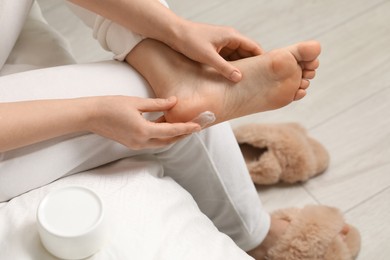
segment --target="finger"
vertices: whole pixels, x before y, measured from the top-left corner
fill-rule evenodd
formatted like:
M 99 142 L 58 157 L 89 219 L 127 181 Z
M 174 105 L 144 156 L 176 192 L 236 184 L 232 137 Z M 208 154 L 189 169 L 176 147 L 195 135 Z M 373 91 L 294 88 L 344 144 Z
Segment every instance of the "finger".
M 261 47 L 252 41 L 252 43 L 247 43 L 245 39 L 241 41 L 236 39 L 233 41 L 231 41 L 225 44 L 227 45 L 223 47 L 219 53 L 220 53 L 220 55 L 226 59 L 231 61 L 255 56 L 260 55 L 264 52 Z
M 236 60 L 240 59 L 241 58 L 237 50 L 233 49 L 232 49 L 225 47 L 219 53 L 224 59 L 229 61 Z
M 233 55 L 237 55 L 242 58 L 244 58 L 254 56 L 251 52 L 241 49 L 240 49 L 238 45 L 237 48 L 233 48 L 233 46 L 229 46 L 231 47 L 223 47 L 219 52 L 220 55 L 226 59 L 232 56 Z
M 237 52 L 233 52 L 227 59 L 227 60 L 231 61 L 240 60 L 238 59 L 242 59 L 245 57 L 241 57 L 241 55 Z
M 176 104 L 177 100 L 177 98 L 173 96 L 174 97 L 169 97 L 168 99 L 152 98 L 143 98 L 139 99 L 139 101 L 137 105 L 137 108 L 142 112 L 157 112 L 169 110 L 171 108 Z
M 247 43 L 245 42 L 239 46 L 242 48 L 240 48 L 243 52 L 247 52 L 251 54 L 251 56 L 257 56 L 265 53 L 265 52 L 261 46 L 256 43 Z
M 242 49 L 238 49 L 234 50 L 227 48 L 225 48 L 221 50 L 220 55 L 225 59 L 229 61 L 233 61 L 246 58 L 255 56 L 250 52 Z
M 150 138 L 169 138 L 178 136 L 191 134 L 195 132 L 201 131 L 201 127 L 197 124 L 193 122 L 181 123 L 157 123 L 149 122 L 148 130 Z
M 213 67 L 214 68 L 225 77 L 230 80 L 234 82 L 237 82 L 241 80 L 242 76 L 241 72 L 235 67 L 216 52 L 209 53 L 211 54 L 205 57 L 208 57 L 208 62 L 206 59 L 205 63 Z
M 244 49 L 237 49 L 237 51 L 235 52 L 240 59 L 251 57 L 255 56 L 257 55 L 255 55 L 251 52 L 248 51 Z
M 244 36 L 240 35 L 240 36 L 229 42 L 225 47 L 227 47 L 235 50 L 239 50 L 250 54 L 250 56 L 255 56 L 260 55 L 264 53 L 264 51 L 260 45 L 254 41 Z
M 219 51 L 220 57 L 221 55 L 224 59 L 229 60 L 230 56 L 236 52 L 236 50 L 225 47 L 223 48 Z

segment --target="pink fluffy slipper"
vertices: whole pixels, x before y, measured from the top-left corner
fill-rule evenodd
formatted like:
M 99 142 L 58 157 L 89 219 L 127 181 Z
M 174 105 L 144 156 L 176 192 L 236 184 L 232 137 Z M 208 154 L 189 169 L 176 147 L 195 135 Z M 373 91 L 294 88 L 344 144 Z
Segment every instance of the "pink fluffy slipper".
M 360 249 L 360 245 L 361 241 L 359 233 L 355 227 L 348 225 L 348 230 L 346 234 L 342 234 L 341 230 L 346 226 L 343 216 L 339 210 L 333 207 L 314 205 L 310 205 L 302 209 L 292 208 L 275 211 L 271 217 L 286 220 L 289 224 L 284 234 L 280 236 L 276 243 L 267 251 L 265 259 L 274 260 L 350 260 L 355 259 Z
M 325 171 L 329 164 L 329 154 L 322 144 L 307 135 L 306 131 L 301 125 L 294 123 L 286 123 L 282 124 L 252 124 L 244 125 L 235 129 L 234 132 L 246 162 L 249 171 L 254 182 L 261 185 L 272 184 L 280 182 L 295 183 L 295 182 L 304 181 Z

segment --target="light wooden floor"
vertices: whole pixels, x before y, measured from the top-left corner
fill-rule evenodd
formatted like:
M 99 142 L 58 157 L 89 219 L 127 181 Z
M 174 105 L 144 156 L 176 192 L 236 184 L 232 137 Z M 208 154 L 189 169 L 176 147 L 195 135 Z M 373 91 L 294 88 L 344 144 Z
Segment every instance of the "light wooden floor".
M 255 39 L 267 50 L 288 45 L 305 39 L 318 39 L 322 44 L 321 66 L 306 99 L 276 111 L 258 114 L 232 121 L 233 126 L 249 122 L 299 122 L 309 129 L 310 134 L 322 142 L 330 152 L 332 160 L 329 170 L 323 175 L 314 179 L 303 185 L 270 187 L 259 191 L 262 201 L 269 210 L 290 206 L 299 206 L 311 203 L 331 205 L 340 208 L 345 214 L 348 221 L 360 229 L 363 240 L 363 246 L 359 260 L 390 260 L 390 70 L 390 2 L 385 0 L 332 0 L 322 1 L 318 0 L 304 1 L 292 0 L 276 1 L 254 0 L 235 1 L 231 0 L 200 0 L 196 1 L 170 0 L 171 8 L 181 15 L 192 20 L 233 26 L 243 33 Z M 81 42 L 80 37 L 85 37 L 86 30 L 73 31 L 77 21 L 71 21 L 64 27 L 62 18 L 68 16 L 58 1 L 48 0 L 41 0 L 48 20 L 57 26 L 70 40 L 80 62 L 110 57 L 107 53 L 90 47 L 95 43 L 91 40 Z M 89 51 L 85 52 L 85 44 Z

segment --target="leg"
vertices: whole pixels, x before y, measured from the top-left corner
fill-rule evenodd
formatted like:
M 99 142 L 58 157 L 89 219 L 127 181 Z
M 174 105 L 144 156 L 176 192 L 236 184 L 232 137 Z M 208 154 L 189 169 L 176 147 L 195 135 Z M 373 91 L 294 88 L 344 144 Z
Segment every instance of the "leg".
M 22 193 L 49 183 L 64 176 L 80 172 L 122 158 L 131 156 L 136 153 L 115 142 L 96 135 L 87 134 L 79 136 L 65 136 L 19 149 L 12 150 L 4 153 L 0 153 L 0 201 L 7 200 Z M 85 96 L 112 95 L 124 95 L 144 97 L 153 97 L 152 92 L 139 75 L 127 65 L 119 62 L 105 62 L 90 64 L 62 66 L 19 73 L 0 77 L 0 102 L 12 102 L 24 100 L 65 98 L 73 98 Z
M 175 94 L 179 100 L 178 104 L 166 114 L 167 121 L 188 121 L 194 118 L 200 113 L 207 110 L 213 112 L 216 116 L 215 124 L 235 118 L 254 113 L 280 108 L 295 100 L 301 99 L 305 94 L 305 90 L 309 84 L 308 80 L 314 77 L 318 62 L 317 58 L 320 52 L 320 45 L 316 42 L 304 42 L 255 57 L 239 60 L 232 62 L 243 72 L 243 80 L 237 84 L 232 83 L 225 79 L 213 69 L 194 62 L 159 42 L 148 39 L 138 44 L 129 54 L 126 59 L 133 67 L 143 75 L 150 84 L 158 97 L 166 97 Z
M 132 151 L 119 144 L 96 135 L 66 136 L 27 147 L 0 154 L 0 200 L 4 201 L 28 191 L 47 184 L 65 176 L 81 172 L 116 160 L 141 154 L 154 154 L 163 164 L 165 173 L 190 192 L 203 212 L 209 217 L 220 230 L 231 236 L 238 245 L 246 250 L 252 249 L 260 243 L 267 233 L 269 224 L 268 214 L 263 211 L 255 189 L 250 179 L 238 146 L 230 129 L 227 124 L 221 124 L 194 135 L 172 146 L 156 150 Z M 57 67 L 14 74 L 0 78 L 0 102 L 34 99 L 67 98 L 96 95 L 132 95 L 144 97 L 153 97 L 152 93 L 140 76 L 126 64 L 115 62 L 100 63 Z M 229 157 L 225 157 L 227 144 L 229 148 Z M 207 183 L 209 189 L 203 189 Z M 193 158 L 200 158 L 195 163 Z
M 120 160 L 114 163 L 64 178 L 18 197 L 7 203 L 0 203 L 0 259 L 55 259 L 41 246 L 36 227 L 36 213 L 39 203 L 48 192 L 69 185 L 82 185 L 90 188 L 97 192 L 103 201 L 105 210 L 105 217 L 109 227 L 108 241 L 104 247 L 92 257 L 87 259 L 102 260 L 135 259 L 182 259 L 189 260 L 212 259 L 224 259 L 247 260 L 252 259 L 227 236 L 217 230 L 213 224 L 199 209 L 190 194 L 168 177 L 161 177 L 163 172 L 161 165 L 156 159 L 149 156 L 141 156 Z
M 126 95 L 144 97 L 154 97 L 148 85 L 129 66 L 116 62 L 110 62 L 80 65 L 60 66 L 60 65 L 72 63 L 73 60 L 67 48 L 67 42 L 50 27 L 43 18 L 37 3 L 34 4 L 28 16 L 27 22 L 21 33 L 15 46 L 10 55 L 1 53 L 0 56 L 7 55 L 8 59 L 6 65 L 1 68 L 0 75 L 15 74 L 0 77 L 0 102 L 12 102 L 26 100 L 68 98 L 102 95 Z M 64 176 L 80 172 L 125 157 L 131 156 L 135 154 L 119 144 L 96 135 L 90 135 L 66 136 L 0 154 L 0 201 L 5 201 L 30 190 L 47 184 Z M 47 66 L 59 66 L 55 67 L 25 72 L 21 71 L 41 68 Z M 7 34 L 4 39 L 12 39 L 13 35 Z
M 228 123 L 223 123 L 207 129 L 179 143 L 169 150 L 155 154 L 164 167 L 165 174 L 171 177 L 183 187 L 190 192 L 200 209 L 212 220 L 219 230 L 228 235 L 243 249 L 256 259 L 264 259 L 265 253 L 276 244 L 290 226 L 290 222 L 274 214 L 269 217 L 262 207 L 256 191 L 248 175 L 247 170 Z M 340 225 L 339 235 L 343 238 L 349 235 L 348 225 L 344 221 L 344 226 Z M 189 145 L 193 149 L 188 149 Z
M 319 45 L 314 42 L 301 44 L 275 51 L 260 58 L 254 58 L 241 61 L 237 61 L 238 65 L 245 74 L 246 82 L 237 85 L 245 88 L 236 87 L 232 91 L 233 85 L 226 81 L 209 68 L 203 68 L 198 64 L 192 63 L 166 47 L 161 49 L 157 48 L 142 47 L 147 40 L 137 46 L 132 55 L 138 50 L 138 55 L 128 57 L 128 61 L 141 72 L 152 85 L 156 94 L 162 97 L 174 94 L 181 98 L 181 104 L 167 114 L 167 119 L 171 121 L 187 121 L 195 117 L 206 109 L 215 112 L 217 119 L 216 123 L 247 114 L 278 108 L 301 98 L 305 95 L 305 90 L 309 85 L 307 79 L 313 78 L 318 64 Z M 174 157 L 161 153 L 159 157 L 164 162 L 168 174 L 174 176 L 182 185 L 191 190 L 191 185 L 185 185 L 187 168 L 182 172 L 169 171 L 170 160 L 175 161 Z M 266 248 L 279 234 L 284 232 L 286 223 L 282 222 L 272 221 L 270 233 L 263 244 Z M 222 180 L 219 191 L 229 190 Z M 207 199 L 202 202 L 198 202 L 201 207 L 207 209 Z M 146 66 L 143 61 L 146 59 L 155 62 Z M 218 89 L 214 92 L 208 89 L 209 84 Z M 219 101 L 220 96 L 225 98 L 217 104 L 213 105 L 214 100 Z M 242 106 L 243 102 L 253 99 L 257 99 Z M 171 72 L 179 69 L 182 73 L 176 74 Z M 159 60 L 159 55 L 164 54 L 168 55 Z M 182 83 L 190 88 L 180 88 Z M 228 106 L 233 106 L 230 110 L 224 111 Z M 249 90 L 244 93 L 240 93 L 242 89 Z M 158 52 L 152 55 L 153 50 Z M 202 198 L 202 193 L 197 198 Z M 180 147 L 174 147 L 179 151 Z M 254 255 L 257 251 L 251 251 Z M 151 59 L 147 58 L 150 53 Z M 214 220 L 218 222 L 217 216 Z M 174 153 L 175 149 L 169 152 Z
M 240 162 L 236 168 L 231 167 L 221 168 L 225 161 L 219 158 L 220 162 L 214 163 L 215 157 L 221 155 L 222 146 L 226 142 L 222 139 L 215 143 L 213 140 L 220 135 L 221 129 L 210 130 L 175 145 L 164 149 L 149 151 L 132 151 L 119 144 L 98 136 L 90 134 L 78 136 L 65 136 L 20 149 L 15 150 L 0 154 L 0 201 L 8 200 L 32 189 L 43 186 L 60 178 L 87 170 L 122 158 L 129 157 L 142 153 L 155 154 L 163 161 L 167 172 L 178 164 L 182 167 L 186 168 L 187 163 L 193 159 L 193 152 L 175 159 L 172 155 L 177 151 L 183 152 L 192 149 L 184 146 L 188 144 L 194 145 L 202 158 L 201 162 L 205 162 L 206 171 L 202 174 L 202 178 L 195 179 L 193 166 L 187 178 L 196 181 L 196 188 L 192 188 L 188 182 L 182 182 L 199 199 L 201 206 L 220 228 L 228 233 L 237 240 L 242 247 L 249 249 L 257 245 L 264 237 L 268 229 L 267 214 L 261 211 L 261 206 L 252 183 L 249 178 L 244 163 Z M 110 95 L 127 95 L 143 97 L 154 97 L 153 92 L 137 73 L 126 65 L 116 62 L 99 63 L 67 66 L 32 71 L 0 77 L 0 102 L 9 102 L 23 100 L 62 98 L 71 98 L 83 96 Z M 220 199 L 208 202 L 206 197 L 199 197 L 203 181 L 212 181 L 214 187 L 218 187 L 217 191 L 210 190 Z M 226 129 L 228 136 L 224 135 L 235 147 L 235 152 L 240 153 L 230 129 Z M 236 174 L 234 183 L 229 184 L 227 177 L 223 178 L 220 173 L 224 172 Z M 187 175 L 180 172 L 173 170 L 171 176 L 181 179 Z M 238 190 L 247 188 L 247 192 L 237 195 Z M 241 177 L 235 173 L 242 172 L 244 183 Z M 230 215 L 226 213 L 232 213 L 233 217 L 223 220 Z M 236 193 L 233 197 L 229 194 L 232 190 Z M 253 210 L 254 214 L 250 213 L 248 209 Z M 258 220 L 263 215 L 263 221 Z M 237 156 L 242 161 L 241 155 Z M 210 158 L 209 154 L 215 155 Z
M 250 114 L 278 108 L 286 105 L 295 100 L 301 99 L 305 94 L 305 90 L 309 85 L 308 79 L 314 78 L 320 52 L 320 45 L 316 42 L 306 42 L 270 52 L 260 56 L 234 61 L 234 65 L 238 67 L 244 75 L 240 83 L 234 84 L 221 76 L 215 70 L 192 61 L 160 42 L 150 39 L 142 40 L 141 36 L 137 35 L 123 27 L 94 14 L 73 6 L 74 10 L 86 24 L 93 28 L 95 35 L 103 47 L 115 53 L 117 59 L 122 60 L 126 57 L 127 62 L 145 77 L 152 87 L 157 97 L 167 97 L 175 94 L 179 99 L 179 103 L 165 115 L 168 122 L 189 121 L 197 117 L 200 113 L 208 110 L 214 113 L 217 118 L 215 124 L 234 118 Z
M 180 142 L 168 150 L 155 154 L 164 167 L 164 174 L 171 177 L 192 195 L 202 212 L 208 216 L 220 231 L 228 235 L 243 249 L 247 251 L 259 245 L 266 235 L 269 228 L 269 215 L 263 209 L 256 190 L 251 180 L 242 156 L 229 124 L 223 123 L 207 129 Z

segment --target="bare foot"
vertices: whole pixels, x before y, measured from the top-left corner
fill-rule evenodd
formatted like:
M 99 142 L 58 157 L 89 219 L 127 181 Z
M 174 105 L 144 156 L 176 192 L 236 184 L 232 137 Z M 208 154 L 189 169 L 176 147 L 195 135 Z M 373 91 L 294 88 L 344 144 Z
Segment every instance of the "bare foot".
M 242 80 L 238 83 L 231 82 L 219 74 L 212 68 L 195 62 L 178 53 L 162 43 L 149 39 L 142 42 L 128 55 L 127 60 L 131 65 L 145 77 L 152 87 L 157 97 L 166 98 L 172 96 L 178 96 L 178 104 L 165 114 L 167 122 L 188 122 L 204 111 L 212 111 L 216 117 L 214 124 L 250 114 L 279 108 L 304 97 L 309 84 L 308 80 L 314 78 L 315 72 L 319 65 L 318 58 L 320 51 L 320 44 L 315 41 L 304 42 L 284 48 L 271 51 L 259 56 L 239 60 L 231 62 L 244 74 Z

